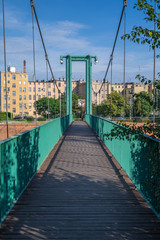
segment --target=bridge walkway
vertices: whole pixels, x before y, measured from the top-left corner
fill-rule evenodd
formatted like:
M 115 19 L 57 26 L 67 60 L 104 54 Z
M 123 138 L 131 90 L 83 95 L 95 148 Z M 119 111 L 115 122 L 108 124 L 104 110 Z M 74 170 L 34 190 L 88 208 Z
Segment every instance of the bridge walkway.
M 133 185 L 125 174 L 121 171 L 116 162 L 111 159 L 95 135 L 85 122 L 74 122 L 70 128 L 68 129 L 55 154 L 55 149 L 50 155 L 45 162 L 17 203 L 3 224 L 0 235 L 0 239 L 13 239 L 17 240 L 22 239 L 32 239 L 36 240 L 43 239 L 63 239 L 104 240 L 128 240 L 141 239 L 145 240 L 154 239 L 160 239 L 160 224 L 157 218 L 152 211 L 139 192 L 135 190 Z

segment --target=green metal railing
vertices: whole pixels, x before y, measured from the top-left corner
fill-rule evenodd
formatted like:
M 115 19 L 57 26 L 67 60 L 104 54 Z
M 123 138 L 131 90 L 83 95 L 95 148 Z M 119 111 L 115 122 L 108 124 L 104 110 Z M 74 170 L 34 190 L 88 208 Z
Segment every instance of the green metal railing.
M 54 146 L 58 141 L 70 124 L 70 120 L 69 116 L 64 116 L 66 117 L 58 118 L 43 125 L 37 127 L 18 135 L 8 139 L 0 142 L 0 225 L 10 210 L 21 194 L 25 189 L 50 152 Z
M 124 139 L 114 138 L 109 140 L 105 138 L 105 134 L 111 133 L 111 130 L 116 126 L 122 129 L 122 126 L 110 121 L 106 120 L 102 118 L 90 115 L 86 115 L 85 120 L 93 129 L 101 139 L 121 166 L 124 171 L 125 171 L 136 187 L 142 194 L 148 202 L 156 214 L 159 215 L 160 213 L 160 140 L 155 140 L 150 137 L 146 135 L 142 136 L 142 135 L 137 138 L 134 135 L 129 138 L 124 137 Z

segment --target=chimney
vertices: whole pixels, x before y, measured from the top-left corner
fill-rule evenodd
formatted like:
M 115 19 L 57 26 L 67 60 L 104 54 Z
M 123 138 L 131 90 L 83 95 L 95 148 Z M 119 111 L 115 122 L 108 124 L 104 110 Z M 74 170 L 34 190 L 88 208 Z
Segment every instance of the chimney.
M 24 60 L 24 73 L 26 73 L 26 60 Z

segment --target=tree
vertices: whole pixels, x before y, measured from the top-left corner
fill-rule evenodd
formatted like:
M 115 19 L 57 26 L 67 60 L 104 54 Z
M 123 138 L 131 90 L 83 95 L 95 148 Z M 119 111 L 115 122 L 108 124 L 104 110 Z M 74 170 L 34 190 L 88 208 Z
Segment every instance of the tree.
M 59 113 L 59 100 L 55 100 L 54 98 L 49 98 L 45 97 L 43 98 L 42 98 L 35 102 L 36 106 L 37 112 L 39 115 L 46 116 L 46 115 L 49 110 L 50 115 L 56 116 L 54 115 Z
M 141 117 L 145 117 L 149 116 L 149 115 L 153 110 L 153 102 L 152 97 L 150 93 L 143 92 L 139 92 L 141 93 L 135 94 L 134 104 L 133 102 L 133 108 L 134 116 Z
M 111 94 L 108 95 L 107 100 L 106 100 L 100 104 L 102 105 L 97 106 L 97 111 L 99 115 L 103 114 L 105 116 L 111 116 L 115 117 L 122 116 L 123 111 L 123 107 L 124 99 L 123 95 L 115 91 L 113 91 L 111 97 Z M 129 113 L 130 107 L 128 103 L 127 104 L 128 100 L 129 99 L 125 98 L 125 115 L 128 116 L 129 116 Z
M 160 45 L 160 0 L 137 0 L 137 3 L 134 4 L 134 8 L 141 12 L 145 15 L 144 19 L 146 23 L 150 22 L 154 24 L 155 24 L 157 30 L 154 30 L 153 27 L 145 28 L 147 27 L 138 26 L 134 26 L 132 29 L 131 33 L 127 34 L 122 37 L 122 39 L 128 39 L 133 42 L 139 44 L 148 44 L 149 48 L 153 49 L 159 49 Z M 139 74 L 135 77 L 138 79 L 143 83 L 148 84 L 150 84 L 152 81 L 148 79 L 144 76 L 142 76 Z M 159 78 L 160 74 L 159 73 L 156 80 L 155 78 L 155 87 L 160 90 L 160 82 Z M 159 53 L 156 57 L 160 57 Z M 155 4 L 156 6 L 156 13 L 155 10 Z
M 48 114 L 48 110 L 49 110 L 50 116 L 53 117 L 57 116 L 60 112 L 60 99 L 49 98 L 45 97 L 46 98 L 42 98 L 35 102 L 36 106 L 37 112 L 39 115 L 46 116 Z M 72 95 L 72 107 L 73 113 L 75 117 L 78 117 L 78 110 L 80 110 L 79 106 L 78 105 L 78 99 L 82 99 L 82 96 L 78 96 L 77 92 Z M 66 114 L 66 93 L 62 95 L 61 96 L 61 116 L 67 115 Z M 83 111 L 84 113 L 84 109 L 82 109 Z

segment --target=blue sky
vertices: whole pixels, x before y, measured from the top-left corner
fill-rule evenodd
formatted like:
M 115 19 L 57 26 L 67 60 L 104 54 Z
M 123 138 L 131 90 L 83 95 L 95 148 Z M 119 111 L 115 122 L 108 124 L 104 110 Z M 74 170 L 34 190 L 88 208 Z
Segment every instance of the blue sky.
M 99 0 L 83 0 L 79 1 L 71 0 L 48 0 L 44 1 L 40 0 L 35 0 L 35 5 L 45 42 L 51 64 L 56 78 L 65 77 L 65 64 L 61 65 L 59 59 L 61 55 L 97 55 L 99 62 L 97 66 L 93 65 L 93 80 L 102 80 L 106 70 L 113 44 L 123 4 L 123 0 Z M 7 63 L 16 66 L 18 71 L 22 71 L 23 67 L 23 60 L 26 59 L 27 63 L 27 70 L 29 74 L 29 79 L 32 80 L 33 76 L 32 43 L 31 13 L 30 0 L 5 0 L 6 26 L 7 59 Z M 137 45 L 128 41 L 126 42 L 126 81 L 135 81 L 135 76 L 140 72 L 152 80 L 153 72 L 153 52 L 146 46 Z M 123 42 L 120 38 L 123 33 L 123 22 L 114 55 L 113 70 L 113 82 L 123 82 Z M 38 32 L 36 27 L 35 33 L 36 53 L 36 76 L 38 80 L 46 79 L 45 59 L 42 46 Z M 133 25 L 144 25 L 143 14 L 133 9 L 134 0 L 128 0 L 127 13 L 127 33 L 131 30 Z M 75 80 L 85 77 L 85 63 L 73 63 L 73 76 Z M 2 8 L 0 3 L 0 70 L 4 70 L 3 55 Z M 160 66 L 157 60 L 157 71 Z M 110 72 L 106 80 L 110 80 Z

